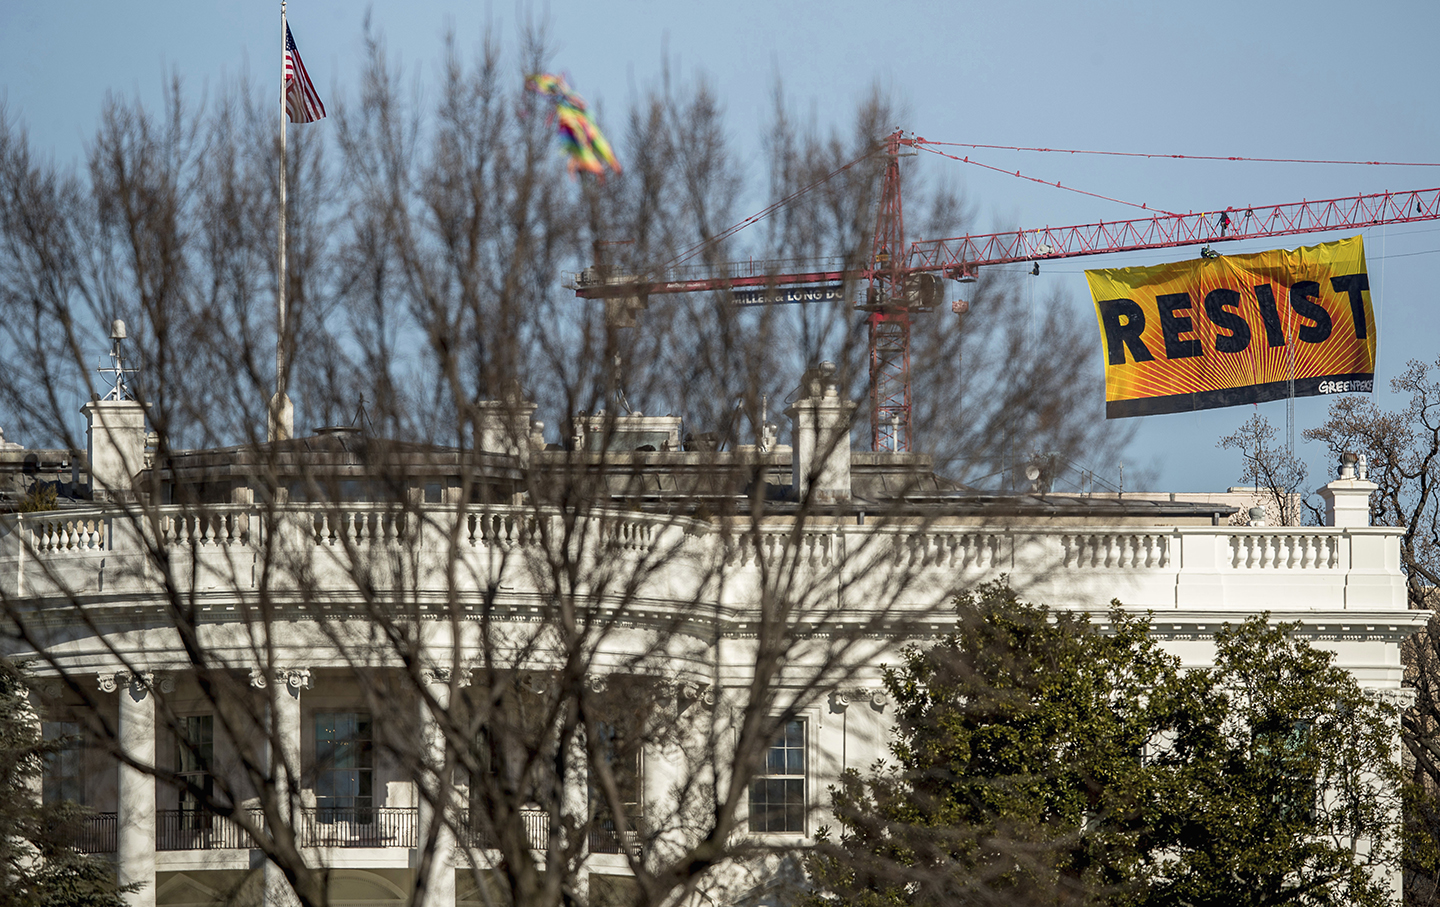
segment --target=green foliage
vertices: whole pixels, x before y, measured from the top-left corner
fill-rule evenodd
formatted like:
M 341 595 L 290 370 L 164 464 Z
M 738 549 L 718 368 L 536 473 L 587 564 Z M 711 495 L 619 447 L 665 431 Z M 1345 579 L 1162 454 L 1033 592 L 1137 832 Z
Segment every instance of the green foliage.
M 42 740 L 22 670 L 7 660 L 0 659 L 0 904 L 4 907 L 123 907 L 124 903 L 110 863 L 101 857 L 79 854 L 69 845 L 84 818 L 84 811 L 72 803 L 42 805 L 38 800 L 38 782 L 44 770 L 46 756 L 60 748 L 65 742 Z
M 20 501 L 18 505 L 19 512 L 26 513 L 52 511 L 59 509 L 58 498 L 58 493 L 54 485 L 46 483 L 37 483 L 31 489 Z
M 1222 904 L 1380 904 L 1386 897 L 1371 872 L 1395 859 L 1390 826 L 1396 809 L 1390 712 L 1366 697 L 1331 657 L 1258 618 L 1217 634 L 1215 668 L 1186 671 L 1151 638 L 1148 621 L 1113 608 L 1101 630 L 1081 617 L 1025 605 L 1004 585 L 990 585 L 961 600 L 958 632 L 929 648 L 911 648 L 885 681 L 898 706 L 891 765 L 878 765 L 867 777 L 851 771 L 832 792 L 840 835 L 825 834 L 808 867 L 815 885 L 814 906 L 1029 904 L 1217 905 Z

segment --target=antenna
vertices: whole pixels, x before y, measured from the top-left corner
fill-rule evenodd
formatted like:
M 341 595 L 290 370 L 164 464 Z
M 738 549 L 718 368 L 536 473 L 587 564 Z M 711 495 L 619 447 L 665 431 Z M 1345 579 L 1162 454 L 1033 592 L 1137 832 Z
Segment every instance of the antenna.
M 136 369 L 125 366 L 123 344 L 127 337 L 127 329 L 123 320 L 117 319 L 112 322 L 110 336 L 113 342 L 110 354 L 112 366 L 96 369 L 99 373 L 111 376 L 112 387 L 103 399 L 113 401 L 134 400 L 126 378 L 127 374 L 134 374 Z

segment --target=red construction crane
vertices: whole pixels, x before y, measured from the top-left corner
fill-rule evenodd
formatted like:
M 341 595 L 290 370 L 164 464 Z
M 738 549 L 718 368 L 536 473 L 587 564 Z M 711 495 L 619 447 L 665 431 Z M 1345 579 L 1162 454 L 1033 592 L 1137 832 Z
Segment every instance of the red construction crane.
M 910 332 L 912 315 L 931 311 L 941 301 L 942 276 L 968 283 L 982 266 L 1214 243 L 1440 219 L 1440 188 L 1261 206 L 1233 206 L 1200 214 L 1159 213 L 1147 218 L 919 241 L 905 245 L 899 159 L 902 148 L 925 147 L 927 140 L 897 131 L 883 142 L 887 160 L 869 266 L 861 269 L 817 269 L 799 273 L 775 273 L 765 262 L 729 267 L 727 275 L 690 279 L 641 280 L 630 277 L 604 277 L 591 269 L 576 276 L 574 286 L 577 297 L 607 299 L 617 305 L 639 307 L 647 296 L 721 289 L 765 288 L 746 302 L 797 302 L 837 298 L 836 285 L 851 281 L 866 285 L 854 307 L 868 313 L 872 450 L 911 450 Z M 774 295 L 773 288 L 812 286 L 816 291 Z M 955 312 L 965 311 L 965 302 L 954 302 Z

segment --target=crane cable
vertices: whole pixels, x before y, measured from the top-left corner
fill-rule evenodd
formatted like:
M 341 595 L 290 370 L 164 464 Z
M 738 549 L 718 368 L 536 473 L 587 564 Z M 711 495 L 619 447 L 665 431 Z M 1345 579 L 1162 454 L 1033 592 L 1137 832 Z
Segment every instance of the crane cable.
M 668 271 L 692 259 L 708 246 L 715 245 L 744 228 L 763 219 L 806 193 L 859 163 L 873 156 L 874 151 L 847 163 L 728 228 L 715 236 L 704 239 L 698 243 L 682 251 L 673 259 L 663 265 L 661 270 Z
M 1019 170 L 1011 171 L 973 160 L 968 156 L 962 157 L 928 146 L 941 143 L 933 143 L 920 139 L 916 139 L 916 147 L 940 156 L 1018 178 L 1099 199 L 1141 209 L 1149 212 L 1172 216 L 1180 216 L 1172 212 L 1158 208 L 1149 208 L 1147 203 L 1136 203 L 1072 187 L 1065 187 L 1058 181 L 1053 182 L 1022 174 Z
M 946 142 L 934 142 L 916 139 L 924 144 L 989 150 L 999 150 L 1130 157 L 1166 159 L 1303 164 L 1416 167 L 1440 167 L 1440 162 L 1359 161 L 1348 160 L 1301 159 L 1206 155 L 1166 154 L 1018 146 Z

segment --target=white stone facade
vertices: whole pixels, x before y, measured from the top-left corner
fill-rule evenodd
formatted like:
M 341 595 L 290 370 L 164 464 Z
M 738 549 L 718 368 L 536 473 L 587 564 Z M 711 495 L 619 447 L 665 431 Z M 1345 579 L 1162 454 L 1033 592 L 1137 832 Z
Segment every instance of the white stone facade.
M 520 627 L 536 622 L 541 594 L 526 556 L 552 554 L 568 514 L 543 504 L 424 502 L 422 493 L 404 502 L 105 506 L 0 518 L 0 594 L 46 640 L 47 672 L 88 681 L 128 760 L 177 771 L 169 722 L 203 718 L 216 702 L 196 685 L 194 648 L 230 668 L 276 730 L 281 752 L 268 754 L 296 771 L 289 805 L 302 852 L 335 868 L 334 903 L 402 903 L 420 869 L 420 847 L 435 815 L 412 778 L 379 760 L 370 767 L 365 807 L 327 807 L 315 760 L 331 724 L 362 712 L 353 674 L 371 629 L 345 612 L 357 598 L 356 562 L 390 564 L 369 579 L 414 606 L 435 702 L 444 708 L 482 642 L 479 615 Z M 938 500 L 921 515 L 874 518 L 850 505 L 800 523 L 784 513 L 747 530 L 711 517 L 597 507 L 583 517 L 607 558 L 644 578 L 623 592 L 624 621 L 595 663 L 627 663 L 664 625 L 673 634 L 655 668 L 674 710 L 720 710 L 750 681 L 767 570 L 786 562 L 809 594 L 824 594 L 831 631 L 868 626 L 878 603 L 910 639 L 951 627 L 946 604 L 958 590 L 1004 576 L 1028 600 L 1102 615 L 1113 597 L 1133 610 L 1153 612 L 1156 634 L 1189 665 L 1209 664 L 1214 630 L 1257 613 L 1293 622 L 1376 695 L 1403 698 L 1400 644 L 1430 616 L 1407 607 L 1397 530 L 1364 525 L 1369 483 L 1349 475 L 1326 488 L 1333 524 L 1325 527 L 1236 527 L 1136 512 L 1122 519 L 994 517 Z M 262 864 L 269 899 L 283 901 L 284 883 L 232 822 L 209 816 L 201 829 L 185 816 L 176 791 L 147 772 L 91 753 L 81 783 L 85 803 L 99 813 L 86 849 L 116 854 L 122 881 L 142 883 L 130 900 L 138 907 L 206 903 Z M 807 815 L 787 839 L 802 841 L 826 821 L 822 791 L 842 768 L 865 768 L 883 753 L 891 709 L 880 683 L 881 666 L 893 643 L 878 624 L 853 652 L 844 684 L 811 697 L 797 715 Z M 474 851 L 445 828 L 437 837 L 426 903 L 446 907 L 475 900 L 464 870 Z M 643 797 L 648 809 L 668 797 L 682 760 L 658 741 L 643 752 Z M 819 470 L 794 466 L 795 482 L 847 489 L 850 460 L 831 457 Z M 835 430 L 821 409 L 847 419 L 843 406 L 824 397 L 798 408 L 822 426 L 795 446 L 802 456 Z M 397 705 L 429 747 L 437 745 L 433 710 L 419 699 Z M 588 872 L 609 878 L 629 871 L 618 847 L 597 846 L 587 859 Z M 242 742 L 215 735 L 207 755 L 214 772 L 235 771 Z M 257 662 L 254 621 L 268 615 L 267 661 Z M 193 607 L 195 638 L 183 639 L 175 609 Z M 186 582 L 182 601 L 162 580 L 161 561 Z M 405 669 L 377 648 L 370 671 Z M 593 562 L 597 552 L 580 545 L 568 555 Z M 532 663 L 537 690 L 552 666 Z M 334 603 L 333 622 L 316 613 L 317 603 Z M 590 603 L 603 613 L 609 592 L 601 592 Z M 54 702 L 77 701 L 57 687 Z

